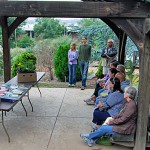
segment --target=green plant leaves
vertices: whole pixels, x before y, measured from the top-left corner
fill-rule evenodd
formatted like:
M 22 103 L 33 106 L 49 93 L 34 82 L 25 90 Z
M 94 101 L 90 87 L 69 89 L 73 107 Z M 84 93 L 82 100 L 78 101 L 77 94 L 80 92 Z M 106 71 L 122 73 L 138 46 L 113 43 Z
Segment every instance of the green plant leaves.
M 35 72 L 36 68 L 36 58 L 32 53 L 24 52 L 22 53 L 16 57 L 16 58 L 13 63 L 12 68 L 12 76 L 14 76 L 18 73 L 16 72 L 25 72 L 23 73 L 31 72 Z
M 67 80 L 66 79 L 68 80 L 69 71 L 68 70 L 68 51 L 70 48 L 70 44 L 67 44 L 59 46 L 59 48 L 55 51 L 54 56 L 54 66 L 55 74 L 58 79 L 58 80 L 63 81 Z M 77 68 L 77 72 L 76 76 L 77 80 L 81 80 L 81 75 L 79 65 Z

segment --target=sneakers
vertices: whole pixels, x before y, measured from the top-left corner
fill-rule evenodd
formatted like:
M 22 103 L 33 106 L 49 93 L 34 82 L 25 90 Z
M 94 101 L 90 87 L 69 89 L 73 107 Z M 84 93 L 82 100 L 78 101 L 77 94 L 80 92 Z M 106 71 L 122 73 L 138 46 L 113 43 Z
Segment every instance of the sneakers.
M 83 86 L 81 86 L 81 90 L 84 90 L 86 88 Z
M 68 87 L 71 87 L 71 84 L 68 84 Z
M 88 134 L 80 134 L 80 136 L 86 144 L 90 147 L 92 147 L 95 142 L 91 139 L 90 140 L 88 136 L 90 135 Z
M 80 136 L 81 138 L 86 137 L 90 136 L 88 135 L 90 134 L 80 134 Z
M 99 125 L 98 125 L 92 122 L 92 127 L 95 131 L 96 130 L 101 126 Z
M 97 124 L 96 124 L 92 122 L 92 127 L 95 131 L 97 128 Z
M 85 102 L 91 101 L 92 99 L 90 97 L 89 99 L 83 100 Z
M 95 105 L 95 101 L 91 99 L 92 100 L 85 102 L 89 105 Z
M 73 84 L 68 84 L 68 87 L 75 87 L 77 85 Z

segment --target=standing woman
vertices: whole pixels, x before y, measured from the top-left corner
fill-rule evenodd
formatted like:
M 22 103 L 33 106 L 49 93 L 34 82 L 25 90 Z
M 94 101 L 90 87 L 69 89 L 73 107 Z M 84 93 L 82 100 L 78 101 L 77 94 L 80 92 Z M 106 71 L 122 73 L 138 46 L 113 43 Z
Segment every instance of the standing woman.
M 69 81 L 68 85 L 69 87 L 73 87 L 76 86 L 76 72 L 77 64 L 78 54 L 78 50 L 76 50 L 76 45 L 77 44 L 73 43 L 70 45 L 70 50 L 68 52 L 68 62 L 69 76 Z

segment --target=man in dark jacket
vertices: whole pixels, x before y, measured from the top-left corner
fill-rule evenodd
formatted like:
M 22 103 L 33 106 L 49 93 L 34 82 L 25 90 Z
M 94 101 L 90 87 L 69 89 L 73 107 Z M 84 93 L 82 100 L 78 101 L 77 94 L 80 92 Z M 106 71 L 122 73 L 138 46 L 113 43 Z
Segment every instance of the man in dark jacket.
M 115 59 L 115 58 L 117 54 L 117 50 L 114 46 L 114 40 L 110 39 L 108 39 L 108 43 L 107 46 L 102 49 L 102 53 L 101 56 L 103 59 L 102 63 L 103 69 L 103 74 L 106 75 L 107 74 L 110 67 L 110 62 Z

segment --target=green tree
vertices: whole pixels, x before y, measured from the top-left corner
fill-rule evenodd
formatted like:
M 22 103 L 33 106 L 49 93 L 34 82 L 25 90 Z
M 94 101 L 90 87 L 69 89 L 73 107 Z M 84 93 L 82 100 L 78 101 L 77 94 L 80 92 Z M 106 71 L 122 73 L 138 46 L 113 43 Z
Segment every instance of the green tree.
M 103 72 L 102 59 L 101 59 L 99 63 L 99 66 L 97 71 L 95 75 L 96 75 L 97 78 L 102 78 L 103 76 Z
M 54 66 L 55 74 L 58 79 L 58 80 L 63 81 L 65 81 L 66 77 L 68 81 L 69 72 L 68 69 L 68 51 L 70 48 L 70 44 L 68 45 L 62 45 L 55 51 L 54 56 Z M 81 80 L 81 75 L 79 65 L 77 68 L 77 81 Z
M 34 42 L 32 38 L 26 35 L 24 36 L 19 40 L 17 42 L 17 46 L 19 46 L 21 48 L 31 47 L 34 46 Z
M 2 29 L 0 25 L 0 44 L 2 47 Z
M 10 48 L 13 48 L 17 46 L 17 40 L 20 35 L 26 33 L 24 32 L 26 31 L 22 30 L 22 26 L 26 24 L 25 20 L 23 23 L 21 23 L 11 35 L 10 38 Z M 8 27 L 15 19 L 15 17 L 9 17 L 8 20 Z M 0 25 L 0 45 L 2 45 L 2 29 Z
M 26 73 L 31 72 L 35 72 L 36 68 L 36 58 L 34 54 L 26 52 L 24 52 L 22 53 L 16 57 L 17 58 L 13 61 L 12 68 L 12 76 L 14 76 L 18 73 L 16 72 L 22 72 Z
M 116 48 L 118 44 L 118 40 L 116 36 L 112 30 L 112 29 L 109 28 L 106 24 L 102 23 L 102 20 L 101 23 L 97 24 L 90 24 L 90 26 L 82 27 L 79 33 L 79 34 L 80 39 L 82 36 L 86 36 L 88 38 L 88 42 L 92 47 L 92 54 L 91 58 L 92 62 L 94 60 L 98 60 L 100 59 L 100 55 L 101 51 L 103 48 L 103 47 L 107 45 L 107 40 L 110 38 L 114 39 L 116 44 Z
M 43 71 L 48 72 L 48 78 L 49 80 L 53 80 L 54 76 L 54 62 L 53 64 L 54 58 L 54 53 L 57 48 L 61 45 L 69 45 L 72 41 L 71 37 L 66 35 L 64 36 L 58 37 L 54 39 L 48 39 L 40 40 L 39 42 L 39 40 L 35 42 L 35 45 L 33 49 L 32 49 L 37 58 L 37 70 L 39 71 Z
M 116 47 L 118 47 L 118 42 L 119 42 L 117 37 L 110 27 L 103 22 L 102 20 L 93 18 L 89 18 L 85 19 L 81 19 L 78 23 L 78 24 L 81 28 L 79 36 L 81 37 L 83 36 L 87 36 L 89 44 L 91 44 L 93 48 L 92 51 L 92 55 L 91 59 L 94 60 L 99 60 L 100 58 L 101 49 L 107 44 L 107 40 L 110 38 L 114 39 Z M 136 46 L 130 38 L 128 36 L 126 47 L 126 53 L 127 59 L 131 59 L 133 52 L 133 51 L 137 51 L 137 47 Z
M 65 28 L 64 26 L 59 23 L 59 20 L 51 18 L 40 18 L 36 20 L 37 24 L 34 27 L 35 38 L 36 37 L 40 37 L 44 39 L 51 38 L 55 38 L 60 36 L 64 34 Z
M 25 32 L 26 31 L 22 30 L 22 26 L 26 24 L 25 20 L 24 22 L 21 23 L 15 30 L 11 35 L 10 38 L 10 48 L 13 48 L 17 46 L 17 42 L 18 38 L 21 34 L 25 34 Z M 9 17 L 8 20 L 8 25 L 10 25 L 15 19 L 15 17 Z
M 82 28 L 86 28 L 92 25 L 102 25 L 106 24 L 99 19 L 97 18 L 84 18 L 86 19 L 81 19 L 78 23 L 78 25 Z

